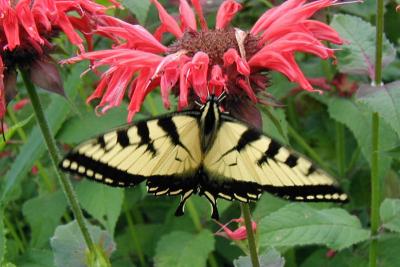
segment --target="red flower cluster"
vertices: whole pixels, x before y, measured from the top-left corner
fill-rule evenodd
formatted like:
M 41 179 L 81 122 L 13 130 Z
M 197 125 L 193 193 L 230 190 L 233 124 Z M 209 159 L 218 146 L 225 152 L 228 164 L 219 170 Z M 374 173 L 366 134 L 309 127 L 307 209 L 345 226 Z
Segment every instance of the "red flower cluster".
M 214 234 L 220 236 L 236 241 L 243 240 L 247 239 L 247 230 L 244 224 L 244 220 L 243 218 L 239 218 L 237 219 L 233 219 L 224 225 L 217 221 L 214 221 L 218 224 L 222 227 Z M 231 222 L 235 222 L 239 224 L 238 228 L 232 231 L 227 227 Z M 257 224 L 255 221 L 251 221 L 252 229 L 253 232 L 255 232 L 257 228 Z
M 92 44 L 91 37 L 91 32 L 96 26 L 97 15 L 105 13 L 106 7 L 89 0 L 79 0 L 75 1 L 63 0 L 22 0 L 16 1 L 4 0 L 0 0 L 0 119 L 4 116 L 6 104 L 16 93 L 15 87 L 16 81 L 16 67 L 22 67 L 30 69 L 33 82 L 39 83 L 41 87 L 46 86 L 46 81 L 57 79 L 59 78 L 58 72 L 48 56 L 48 54 L 52 48 L 51 38 L 55 36 L 60 32 L 64 32 L 72 44 L 77 46 L 82 53 L 84 51 L 83 40 L 77 32 L 78 29 L 85 37 L 90 49 Z M 70 12 L 74 12 L 74 14 L 69 15 Z M 41 81 L 37 77 L 42 77 Z
M 320 0 L 309 2 L 305 0 L 290 0 L 265 12 L 248 32 L 229 26 L 236 13 L 241 9 L 241 5 L 232 0 L 227 0 L 222 3 L 217 13 L 215 29 L 208 29 L 199 0 L 191 1 L 201 26 L 197 25 L 195 14 L 186 0 L 180 0 L 179 6 L 180 24 L 171 16 L 157 0 L 151 0 L 158 10 L 161 23 L 153 35 L 140 25 L 132 25 L 115 18 L 102 16 L 102 20 L 107 20 L 108 26 L 98 27 L 97 32 L 114 40 L 116 44 L 112 49 L 85 53 L 66 61 L 71 63 L 86 59 L 94 62 L 92 70 L 105 65 L 110 68 L 103 73 L 99 84 L 95 91 L 88 99 L 101 98 L 100 106 L 103 112 L 120 104 L 127 88 L 129 89 L 130 102 L 128 120 L 131 120 L 135 113 L 139 111 L 145 96 L 159 85 L 164 105 L 168 108 L 170 104 L 169 97 L 171 91 L 179 96 L 178 108 L 186 107 L 195 100 L 204 102 L 208 94 L 214 93 L 218 95 L 224 90 L 228 96 L 223 108 L 257 126 L 261 125 L 261 117 L 256 115 L 255 103 L 264 101 L 259 93 L 266 89 L 267 79 L 263 72 L 270 70 L 279 71 L 308 91 L 315 91 L 295 61 L 295 52 L 311 53 L 324 59 L 334 56 L 334 52 L 320 41 L 325 40 L 337 44 L 343 43 L 336 31 L 324 23 L 309 19 L 317 10 L 337 4 L 337 0 Z M 162 35 L 167 32 L 176 37 L 176 41 L 167 47 L 160 42 Z

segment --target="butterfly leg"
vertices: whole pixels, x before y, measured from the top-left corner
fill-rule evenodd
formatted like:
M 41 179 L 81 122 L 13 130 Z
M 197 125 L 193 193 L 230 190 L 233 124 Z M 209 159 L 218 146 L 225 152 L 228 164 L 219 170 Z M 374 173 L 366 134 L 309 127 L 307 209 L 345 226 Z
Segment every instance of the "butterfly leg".
M 182 216 L 184 213 L 184 209 L 186 200 L 192 195 L 193 191 L 193 189 L 191 189 L 185 192 L 181 195 L 181 199 L 179 204 L 176 210 L 175 215 L 176 216 Z
M 206 191 L 204 191 L 204 194 L 209 201 L 211 205 L 212 213 L 211 218 L 217 220 L 219 220 L 219 215 L 217 207 L 217 201 L 215 197 L 210 192 Z

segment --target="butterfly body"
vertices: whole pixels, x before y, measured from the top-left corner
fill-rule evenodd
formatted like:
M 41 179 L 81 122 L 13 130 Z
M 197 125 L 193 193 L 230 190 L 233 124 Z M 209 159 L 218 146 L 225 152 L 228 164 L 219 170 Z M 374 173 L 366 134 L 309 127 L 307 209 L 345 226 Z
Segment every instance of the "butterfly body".
M 181 195 L 181 200 L 175 215 L 183 215 L 185 202 L 192 194 L 205 195 L 212 207 L 212 218 L 218 218 L 217 198 L 246 202 L 258 200 L 264 190 L 287 199 L 301 201 L 327 201 L 344 202 L 348 199 L 331 177 L 316 167 L 306 158 L 295 153 L 253 128 L 222 112 L 219 107 L 219 100 L 215 96 L 211 96 L 200 110 L 195 110 L 172 113 L 118 128 L 81 144 L 71 151 L 60 164 L 61 169 L 113 186 L 133 186 L 146 180 L 148 192 L 157 195 Z

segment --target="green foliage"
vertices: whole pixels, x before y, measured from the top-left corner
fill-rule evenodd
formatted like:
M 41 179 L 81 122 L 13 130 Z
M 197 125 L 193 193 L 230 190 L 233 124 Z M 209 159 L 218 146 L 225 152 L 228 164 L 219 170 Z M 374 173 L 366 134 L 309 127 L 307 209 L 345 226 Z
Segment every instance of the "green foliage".
M 154 262 L 156 266 L 161 267 L 175 266 L 180 267 L 200 267 L 205 266 L 209 254 L 214 248 L 214 238 L 211 232 L 204 230 L 197 234 L 193 234 L 180 231 L 176 231 L 162 237 L 158 243 L 155 254 Z
M 340 35 L 346 42 L 344 45 L 340 46 L 340 50 L 336 53 L 338 60 L 338 67 L 341 72 L 353 74 L 369 75 L 372 80 L 374 76 L 375 64 L 375 27 L 359 18 L 354 16 L 340 14 L 334 16 L 330 25 L 337 30 Z M 383 58 L 383 64 L 387 65 L 395 59 L 396 51 L 392 44 L 384 37 Z
M 260 240 L 261 246 L 271 246 L 275 247 L 319 244 L 323 244 L 337 250 L 341 250 L 357 243 L 367 240 L 369 236 L 369 232 L 361 227 L 359 220 L 342 209 L 326 209 L 320 210 L 314 209 L 304 204 L 290 204 L 266 216 L 259 222 Z
M 119 188 L 106 187 L 99 183 L 94 183 L 90 181 L 85 180 L 78 184 L 76 191 L 79 200 L 84 210 L 85 210 L 92 216 L 96 219 L 112 234 L 114 233 L 114 229 L 121 210 L 123 199 L 124 193 L 123 189 Z
M 140 23 L 143 25 L 145 24 L 148 13 L 150 6 L 150 1 L 148 0 L 125 0 L 121 3 L 127 8 L 134 14 L 135 14 Z
M 368 248 L 371 240 L 369 232 L 371 155 L 373 151 L 371 140 L 371 113 L 378 112 L 381 119 L 379 131 L 379 174 L 382 186 L 380 213 L 380 230 L 377 236 L 379 267 L 398 267 L 400 262 L 400 165 L 400 13 L 394 10 L 399 1 L 386 1 L 384 51 L 383 87 L 369 85 L 374 76 L 375 64 L 375 23 L 376 1 L 369 0 L 359 4 L 349 4 L 332 7 L 316 14 L 314 18 L 329 21 L 345 41 L 344 46 L 334 46 L 337 65 L 318 59 L 313 55 L 296 53 L 296 60 L 308 78 L 322 78 L 333 89 L 322 94 L 299 92 L 298 85 L 289 81 L 285 76 L 274 71 L 268 71 L 268 92 L 284 108 L 275 108 L 258 104 L 263 120 L 263 130 L 274 139 L 310 157 L 316 165 L 339 177 L 340 185 L 350 197 L 350 204 L 341 206 L 334 204 L 294 204 L 266 193 L 255 203 L 251 203 L 252 217 L 257 224 L 256 237 L 262 267 L 342 267 L 368 266 Z M 95 254 L 89 254 L 55 176 L 39 129 L 32 117 L 32 108 L 28 105 L 22 110 L 15 112 L 16 122 L 6 114 L 5 122 L 9 129 L 5 132 L 6 142 L 0 139 L 0 267 L 106 266 L 121 267 L 175 266 L 204 267 L 230 266 L 243 267 L 251 266 L 246 240 L 232 240 L 214 235 L 221 227 L 210 219 L 210 207 L 204 197 L 194 196 L 187 203 L 184 216 L 175 218 L 174 213 L 179 200 L 175 197 L 157 197 L 147 194 L 145 183 L 130 189 L 117 189 L 70 176 L 96 246 Z M 81 65 L 65 65 L 61 70 L 68 99 L 39 90 L 46 117 L 63 154 L 81 141 L 126 123 L 129 98 L 125 97 L 120 106 L 109 110 L 99 116 L 93 108 L 102 100 L 95 100 L 89 105 L 85 103 L 86 97 L 92 93 L 100 77 L 92 74 L 80 76 L 84 69 Z M 161 22 L 156 9 L 149 0 L 120 0 L 125 10 L 110 9 L 106 12 L 128 22 L 137 21 L 153 34 Z M 244 7 L 234 20 L 235 27 L 249 29 L 264 11 L 277 3 L 273 1 L 250 0 L 241 2 Z M 135 116 L 136 120 L 166 112 L 158 89 L 146 96 L 142 110 Z M 219 199 L 218 204 L 222 225 L 241 216 L 238 203 Z M 355 96 L 338 94 L 350 84 L 334 85 L 338 73 L 355 82 L 360 86 Z M 208 3 L 204 10 L 211 29 L 219 1 L 199 1 Z M 56 42 L 65 53 L 62 57 L 67 59 L 76 53 L 67 44 L 66 37 L 60 35 Z M 110 48 L 110 42 L 96 36 L 94 40 L 94 50 Z M 160 1 L 171 15 L 177 15 L 177 1 Z M 18 100 L 27 97 L 23 84 L 18 80 Z M 171 112 L 177 109 L 177 99 L 171 96 Z M 164 34 L 165 46 L 174 41 L 170 34 Z M 232 232 L 242 224 L 232 223 L 227 226 Z M 110 6 L 110 0 L 101 0 L 96 2 Z M 337 125 L 343 128 L 342 135 L 338 134 Z M 31 170 L 33 166 L 38 167 L 40 173 Z M 7 108 L 12 109 L 12 101 Z
M 84 242 L 83 238 L 75 220 L 65 225 L 61 225 L 56 228 L 54 235 L 51 239 L 51 246 L 53 251 L 55 264 L 57 267 L 72 266 L 76 267 L 95 266 L 100 266 L 104 267 L 109 266 L 108 259 L 107 259 L 115 249 L 115 244 L 111 236 L 107 232 L 102 230 L 98 227 L 87 224 L 89 232 L 92 237 L 96 247 L 96 255 L 90 254 Z
M 382 203 L 380 209 L 380 214 L 383 225 L 383 227 L 392 231 L 399 232 L 400 232 L 400 199 L 385 199 Z
M 400 136 L 400 82 L 398 81 L 392 83 L 386 84 L 382 86 L 376 87 L 365 85 L 361 86 L 358 91 L 358 100 L 367 105 L 372 110 L 379 113 L 379 114 L 386 123 L 391 126 L 396 133 Z
M 283 267 L 285 264 L 285 259 L 281 256 L 279 252 L 273 249 L 269 250 L 265 253 L 260 255 L 259 258 L 260 266 L 267 267 Z M 233 262 L 235 267 L 252 267 L 252 265 L 250 257 L 248 256 L 245 257 L 241 256 Z
M 30 199 L 24 203 L 22 211 L 31 229 L 31 238 L 30 242 L 32 247 L 38 248 L 42 247 L 49 242 L 49 240 L 57 226 L 60 222 L 60 220 L 66 209 L 67 204 L 64 195 L 59 191 L 56 192 Z M 45 212 L 37 212 L 41 210 Z

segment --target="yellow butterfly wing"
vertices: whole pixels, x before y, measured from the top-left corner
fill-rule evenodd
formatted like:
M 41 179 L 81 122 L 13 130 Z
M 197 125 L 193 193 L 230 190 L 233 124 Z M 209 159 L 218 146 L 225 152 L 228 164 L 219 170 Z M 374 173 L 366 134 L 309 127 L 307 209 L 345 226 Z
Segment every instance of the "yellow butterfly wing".
M 197 184 L 194 177 L 198 170 L 202 159 L 202 153 L 200 148 L 198 119 L 196 114 L 190 114 L 176 113 L 116 129 L 80 144 L 67 155 L 59 165 L 62 169 L 111 186 L 133 186 L 145 180 L 147 181 L 148 191 L 156 195 L 190 195 Z
M 286 199 L 301 201 L 324 201 L 345 202 L 348 198 L 337 185 L 336 181 L 322 170 L 317 168 L 306 158 L 295 153 L 254 129 L 232 119 L 223 121 L 219 129 L 217 137 L 205 156 L 203 170 L 208 179 L 203 189 L 203 193 L 209 198 L 221 197 L 229 200 L 236 199 L 243 202 L 258 199 L 264 190 Z

